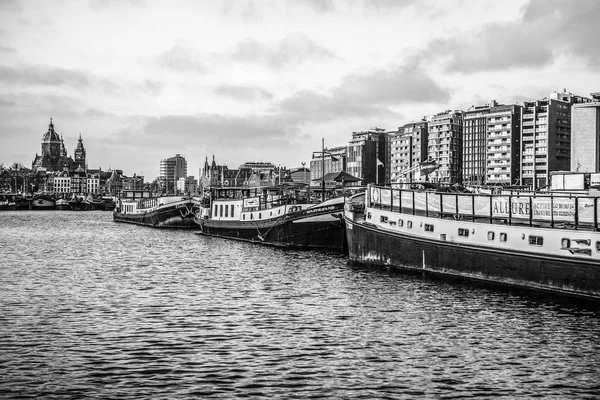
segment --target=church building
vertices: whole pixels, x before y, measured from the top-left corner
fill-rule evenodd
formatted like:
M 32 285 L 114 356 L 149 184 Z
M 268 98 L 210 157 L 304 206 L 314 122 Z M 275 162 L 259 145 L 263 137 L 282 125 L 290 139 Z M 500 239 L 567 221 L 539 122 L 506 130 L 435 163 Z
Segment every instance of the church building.
M 32 169 L 35 173 L 41 168 L 48 172 L 62 171 L 65 170 L 71 171 L 79 167 L 83 169 L 87 169 L 86 156 L 86 151 L 83 145 L 81 134 L 79 136 L 78 143 L 74 153 L 75 159 L 67 155 L 67 153 L 62 136 L 61 137 L 56 133 L 51 117 L 50 122 L 47 132 L 43 136 L 41 145 L 42 149 L 41 155 L 36 154 L 34 161 L 32 163 Z

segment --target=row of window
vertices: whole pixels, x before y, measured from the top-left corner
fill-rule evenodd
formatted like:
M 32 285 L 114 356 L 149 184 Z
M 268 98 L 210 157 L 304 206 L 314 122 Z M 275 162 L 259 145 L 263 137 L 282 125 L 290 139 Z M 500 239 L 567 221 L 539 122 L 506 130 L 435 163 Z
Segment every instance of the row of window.
M 533 235 L 528 235 L 528 244 L 534 246 L 543 246 L 544 240 L 543 236 Z M 381 216 L 379 221 L 400 227 L 404 227 L 404 220 L 400 218 L 397 222 L 393 221 L 389 221 L 387 216 Z M 466 228 L 458 228 L 458 236 L 463 237 L 469 237 L 470 231 Z M 571 240 L 566 238 L 562 240 L 561 244 L 563 248 L 570 248 Z M 425 223 L 424 228 L 424 232 L 434 232 L 434 225 Z M 494 231 L 488 231 L 487 235 L 487 239 L 491 241 L 495 240 L 496 235 Z M 500 242 L 507 242 L 507 233 L 501 232 L 499 236 Z M 413 221 L 409 220 L 405 223 L 408 229 L 412 229 L 413 225 Z M 600 242 L 596 242 L 597 251 L 600 251 Z M 367 218 L 371 219 L 371 214 L 368 212 Z M 445 234 L 443 234 L 441 239 L 445 240 Z M 588 239 L 588 245 L 590 244 Z

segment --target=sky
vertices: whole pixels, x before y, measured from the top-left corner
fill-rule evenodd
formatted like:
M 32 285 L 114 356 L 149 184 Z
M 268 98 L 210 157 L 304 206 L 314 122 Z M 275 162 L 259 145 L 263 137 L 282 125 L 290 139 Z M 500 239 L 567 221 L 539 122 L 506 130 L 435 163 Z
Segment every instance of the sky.
M 246 161 L 268 162 L 288 168 L 308 167 L 313 154 L 322 147 L 346 146 L 353 132 L 378 127 L 388 130 L 449 109 L 465 109 L 494 100 L 504 104 L 539 99 L 559 90 L 585 96 L 600 90 L 600 49 L 598 29 L 600 0 L 506 0 L 499 2 L 472 0 L 429 1 L 425 0 L 189 0 L 73 0 L 0 0 L 0 160 L 6 167 L 18 162 L 30 168 L 52 117 L 56 131 L 62 135 L 68 154 L 72 156 L 80 133 L 87 151 L 88 168 L 122 169 L 127 176 L 144 175 L 149 182 L 159 175 L 160 160 L 180 154 L 188 161 L 188 174 L 196 177 L 206 158 L 234 169 Z

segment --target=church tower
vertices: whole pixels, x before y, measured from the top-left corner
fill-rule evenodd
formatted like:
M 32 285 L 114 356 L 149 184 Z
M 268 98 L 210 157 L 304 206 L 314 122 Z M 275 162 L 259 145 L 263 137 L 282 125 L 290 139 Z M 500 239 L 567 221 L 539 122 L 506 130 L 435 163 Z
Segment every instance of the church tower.
M 50 122 L 48 130 L 44 135 L 42 141 L 42 157 L 47 159 L 52 163 L 56 163 L 60 157 L 61 153 L 61 140 L 57 133 L 55 132 L 53 123 L 50 117 Z
M 86 151 L 83 145 L 82 139 L 81 137 L 81 133 L 79 133 L 79 137 L 77 146 L 74 152 L 74 163 L 76 167 L 78 166 L 84 169 L 87 169 L 86 158 Z

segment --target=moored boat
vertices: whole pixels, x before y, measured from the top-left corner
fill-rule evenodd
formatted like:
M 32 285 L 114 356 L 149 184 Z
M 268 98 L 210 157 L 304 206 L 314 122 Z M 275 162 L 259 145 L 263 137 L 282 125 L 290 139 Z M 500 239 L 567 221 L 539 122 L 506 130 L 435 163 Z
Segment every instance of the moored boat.
M 123 191 L 123 197 L 117 201 L 117 205 L 113 213 L 113 221 L 142 225 L 158 228 L 198 229 L 197 225 L 194 221 L 194 217 L 200 207 L 200 199 L 188 196 L 179 195 L 152 197 L 148 191 Z
M 0 194 L 0 210 L 16 210 L 17 206 L 16 199 L 18 195 L 14 194 Z
M 65 198 L 61 198 L 56 200 L 55 205 L 56 210 L 71 210 L 71 207 L 69 203 L 69 200 L 63 199 Z
M 84 198 L 80 196 L 75 196 L 69 201 L 69 205 L 72 211 L 85 211 L 90 210 L 90 203 Z
M 34 196 L 30 202 L 30 210 L 55 210 L 56 208 L 55 203 L 55 199 L 49 195 L 41 193 L 43 194 L 38 194 Z
M 339 197 L 316 204 L 307 203 L 305 196 L 301 196 L 294 186 L 279 186 L 256 188 L 234 188 L 230 187 L 214 189 L 196 218 L 201 234 L 257 243 L 279 247 L 343 251 L 345 241 L 344 226 L 342 218 L 344 198 Z
M 104 211 L 105 209 L 105 205 L 104 201 L 100 198 L 96 198 L 90 194 L 90 195 L 87 196 L 86 201 L 89 203 L 88 210 L 100 210 Z
M 566 194 L 502 193 L 498 194 L 444 193 L 429 191 L 370 186 L 365 194 L 355 196 L 347 201 L 344 213 L 350 259 L 358 263 L 384 266 L 478 279 L 500 284 L 510 285 L 600 300 L 600 196 L 588 195 L 575 196 Z

